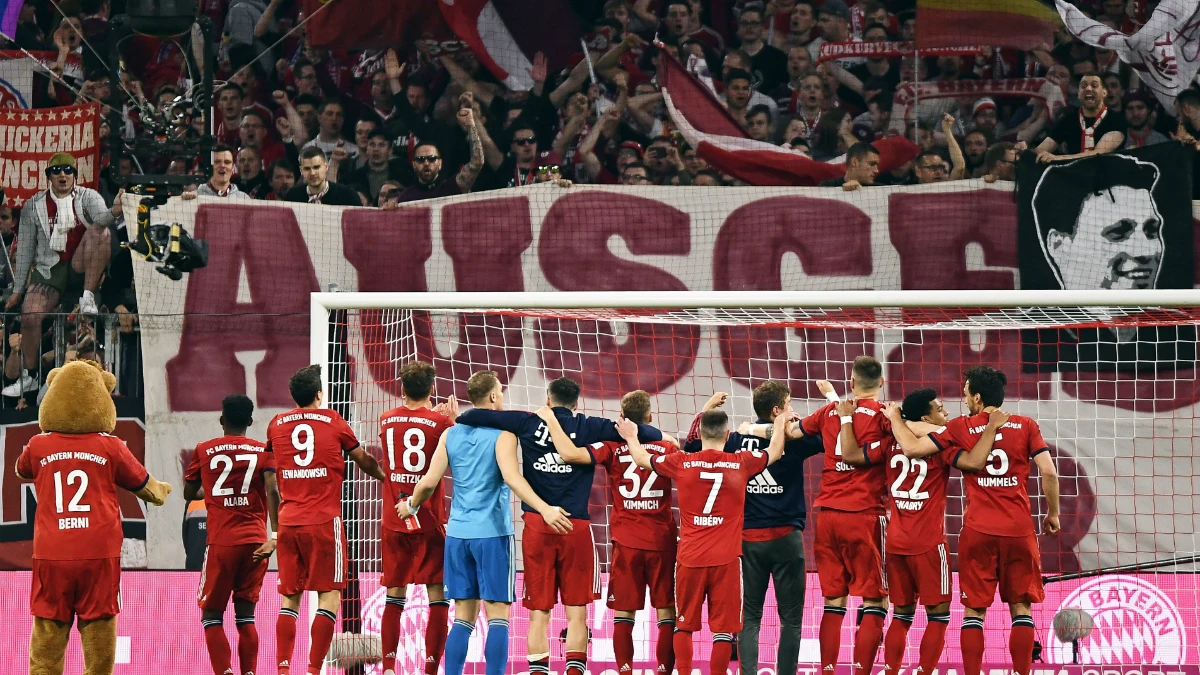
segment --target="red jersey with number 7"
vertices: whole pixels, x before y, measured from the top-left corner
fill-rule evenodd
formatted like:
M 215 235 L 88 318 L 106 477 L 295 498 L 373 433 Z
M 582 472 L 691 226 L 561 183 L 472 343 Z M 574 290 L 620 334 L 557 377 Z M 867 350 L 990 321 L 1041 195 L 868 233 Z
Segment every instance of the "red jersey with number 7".
M 656 473 L 674 479 L 677 487 L 681 520 L 677 557 L 678 564 L 687 567 L 707 567 L 726 565 L 742 555 L 742 532 L 746 487 L 751 478 L 766 469 L 769 460 L 766 453 L 756 450 L 729 453 L 719 449 L 706 449 L 695 453 L 674 453 L 653 458 L 652 463 Z
M 185 474 L 185 481 L 202 483 L 205 495 L 204 500 L 207 511 L 207 535 L 209 543 L 224 546 L 265 542 L 267 511 L 263 473 L 275 471 L 272 455 L 266 452 L 266 444 L 244 436 L 223 436 L 197 445 Z
M 333 409 L 295 409 L 275 416 L 268 426 L 267 452 L 273 453 L 281 499 L 279 519 L 281 525 L 310 525 L 323 524 L 341 516 L 341 493 L 345 470 L 345 455 L 360 446 L 351 426 Z
M 1035 419 L 1013 414 L 996 434 L 992 450 L 982 470 L 976 473 L 964 473 L 964 490 L 967 502 L 963 526 L 982 533 L 1000 536 L 1026 536 L 1035 532 L 1031 511 L 1028 483 L 1032 458 L 1049 450 Z M 957 462 L 962 453 L 975 446 L 988 423 L 989 415 L 983 412 L 970 416 L 960 416 L 930 435 L 935 444 L 943 449 L 958 445 L 953 461 Z
M 855 436 L 866 457 L 867 467 L 855 467 L 843 461 L 840 440 L 841 422 L 834 403 L 828 403 L 801 421 L 804 434 L 820 436 L 825 452 L 819 493 L 814 501 L 814 507 L 851 512 L 874 510 L 882 513 L 887 490 L 884 460 L 885 444 L 891 442 L 891 425 L 884 413 L 884 405 L 872 399 L 858 399 L 852 416 Z
M 414 487 L 426 473 L 443 433 L 455 423 L 448 417 L 429 408 L 412 409 L 402 406 L 383 413 L 380 418 L 380 437 L 388 479 L 384 486 L 382 525 L 386 529 L 399 532 L 411 531 L 395 511 L 396 504 L 411 495 Z M 443 531 L 447 518 L 446 502 L 442 485 L 439 483 L 433 494 L 421 507 L 417 514 L 420 531 Z
M 625 442 L 606 441 L 591 444 L 592 454 L 596 464 L 605 467 L 611 493 L 612 507 L 610 522 L 611 537 L 613 541 L 631 549 L 658 551 L 672 550 L 676 547 L 677 529 L 672 511 L 672 483 L 670 479 L 636 465 Z M 643 447 L 654 457 L 675 454 L 679 450 L 669 443 L 644 443 Z
M 888 443 L 886 470 L 890 494 L 889 515 L 886 543 L 886 553 L 916 556 L 945 542 L 945 513 L 949 475 L 949 463 L 956 449 L 943 450 L 925 458 L 908 458 L 894 440 Z
M 117 488 L 135 492 L 146 485 L 150 475 L 121 439 L 105 433 L 69 434 L 48 432 L 32 437 L 16 461 L 16 473 L 23 478 L 33 480 L 38 504 L 34 525 L 32 558 L 44 560 L 82 560 L 120 557 L 123 539 L 120 508 Z

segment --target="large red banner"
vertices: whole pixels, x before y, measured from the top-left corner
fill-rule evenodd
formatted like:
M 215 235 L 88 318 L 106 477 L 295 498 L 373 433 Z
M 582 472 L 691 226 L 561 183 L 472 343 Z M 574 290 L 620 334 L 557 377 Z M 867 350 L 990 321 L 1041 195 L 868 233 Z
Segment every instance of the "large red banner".
M 56 153 L 67 153 L 75 157 L 77 168 L 77 184 L 94 189 L 98 184 L 99 158 L 99 104 L 93 103 L 66 107 L 28 110 L 8 109 L 0 113 L 0 185 L 4 190 L 4 206 L 20 207 L 40 191 L 48 189 L 49 183 L 44 171 L 49 160 Z

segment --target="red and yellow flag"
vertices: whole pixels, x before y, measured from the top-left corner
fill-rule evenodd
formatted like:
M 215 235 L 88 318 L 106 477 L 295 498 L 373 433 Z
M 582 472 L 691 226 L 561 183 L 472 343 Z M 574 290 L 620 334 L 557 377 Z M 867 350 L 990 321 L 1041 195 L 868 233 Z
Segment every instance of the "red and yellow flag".
M 917 0 L 917 30 L 916 41 L 918 49 L 980 45 L 1027 50 L 1052 48 L 1053 34 L 1060 22 L 1059 16 L 1052 2 L 1040 0 Z

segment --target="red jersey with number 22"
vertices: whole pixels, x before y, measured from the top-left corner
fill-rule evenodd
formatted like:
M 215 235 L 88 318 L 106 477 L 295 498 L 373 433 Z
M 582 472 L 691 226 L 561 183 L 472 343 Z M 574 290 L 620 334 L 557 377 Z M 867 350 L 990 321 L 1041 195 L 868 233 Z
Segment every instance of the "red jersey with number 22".
M 916 556 L 945 542 L 945 513 L 949 472 L 949 462 L 953 459 L 956 449 L 942 450 L 925 458 L 908 458 L 895 440 L 887 443 L 888 449 L 886 470 L 891 500 L 886 542 L 886 553 Z
M 675 549 L 677 530 L 671 507 L 672 497 L 672 483 L 670 479 L 651 471 L 638 467 L 629 452 L 628 445 L 622 442 L 609 441 L 593 443 L 591 447 L 595 463 L 606 468 L 613 506 L 610 518 L 611 539 L 615 542 L 632 549 L 663 551 Z M 644 443 L 643 447 L 654 457 L 677 453 L 678 449 L 668 443 Z
M 224 546 L 265 542 L 266 538 L 266 523 L 267 513 L 263 472 L 275 470 L 272 455 L 266 452 L 266 444 L 243 436 L 224 436 L 202 443 L 196 447 L 184 477 L 188 482 L 201 482 L 204 488 L 207 513 L 207 535 L 209 543 Z
M 1034 533 L 1028 486 L 1031 458 L 1049 450 L 1036 421 L 1028 417 L 1013 414 L 996 435 L 992 450 L 982 470 L 974 474 L 963 473 L 967 504 L 963 526 L 982 533 L 1000 536 L 1026 536 Z M 989 415 L 983 412 L 974 415 L 958 417 L 930 436 L 939 447 L 944 449 L 954 445 L 958 446 L 954 459 L 974 446 L 987 426 Z
M 868 466 L 854 467 L 843 461 L 840 440 L 841 422 L 834 403 L 828 403 L 801 421 L 805 435 L 820 435 L 825 452 L 819 493 L 814 502 L 815 507 L 851 512 L 874 510 L 882 512 L 886 493 L 886 473 L 884 465 L 885 444 L 891 442 L 891 426 L 883 412 L 884 407 L 879 401 L 871 399 L 859 399 L 852 417 L 855 436 L 866 455 Z
M 412 409 L 402 406 L 386 412 L 380 418 L 380 438 L 384 453 L 384 463 L 388 479 L 384 487 L 382 526 L 392 531 L 409 532 L 408 528 L 396 512 L 395 507 L 400 500 L 411 496 L 414 487 L 427 472 L 433 455 L 444 432 L 455 423 L 447 417 L 429 408 Z M 447 518 L 446 501 L 440 481 L 433 494 L 420 508 L 417 518 L 423 532 L 443 531 Z
M 281 525 L 314 525 L 327 523 L 341 516 L 341 493 L 345 470 L 344 453 L 348 453 L 360 446 L 352 429 L 336 411 L 331 409 L 296 409 L 274 416 L 268 428 L 267 448 L 274 456 L 281 499 L 279 519 Z
M 746 487 L 751 478 L 767 468 L 768 454 L 757 450 L 730 453 L 717 449 L 706 449 L 695 453 L 674 453 L 653 458 L 653 466 L 658 474 L 674 479 L 677 487 L 681 520 L 681 531 L 677 555 L 678 564 L 687 567 L 707 567 L 724 565 L 740 558 L 742 551 L 742 532 Z

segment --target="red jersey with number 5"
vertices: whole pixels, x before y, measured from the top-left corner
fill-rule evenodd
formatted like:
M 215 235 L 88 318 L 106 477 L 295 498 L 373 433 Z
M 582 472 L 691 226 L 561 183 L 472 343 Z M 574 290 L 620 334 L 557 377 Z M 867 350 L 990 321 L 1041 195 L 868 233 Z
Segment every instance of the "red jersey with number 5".
M 672 481 L 657 473 L 638 467 L 634 462 L 626 443 L 608 441 L 594 443 L 591 447 L 595 462 L 606 469 L 613 504 L 609 522 L 612 541 L 632 549 L 659 551 L 673 550 L 676 545 L 677 529 L 671 507 L 672 497 Z M 655 457 L 676 453 L 678 449 L 668 443 L 644 443 L 643 447 Z
M 265 542 L 266 538 L 266 523 L 267 513 L 263 472 L 275 471 L 272 455 L 266 452 L 265 444 L 244 436 L 224 436 L 202 443 L 196 447 L 183 479 L 190 482 L 201 482 L 204 489 L 207 514 L 207 534 L 209 543 L 225 546 Z
M 891 443 L 891 426 L 883 411 L 884 407 L 879 401 L 871 399 L 859 399 L 852 417 L 855 436 L 863 450 L 868 463 L 866 467 L 855 467 L 843 461 L 840 440 L 841 422 L 834 403 L 828 403 L 801 421 L 802 429 L 806 435 L 819 435 L 825 450 L 820 489 L 813 506 L 849 512 L 876 510 L 882 513 L 886 494 L 886 472 L 883 463 L 886 443 Z
M 945 513 L 949 475 L 949 460 L 953 458 L 953 448 L 924 458 L 907 458 L 899 444 L 892 440 L 888 445 L 886 469 L 890 495 L 890 509 L 885 552 L 904 555 L 917 555 L 945 543 Z
M 455 423 L 447 417 L 429 408 L 412 409 L 402 406 L 386 412 L 380 417 L 380 438 L 384 453 L 384 463 L 388 479 L 384 487 L 382 526 L 392 531 L 409 532 L 394 508 L 400 500 L 411 496 L 414 487 L 426 473 L 443 433 Z M 444 531 L 447 513 L 443 487 L 440 482 L 433 494 L 422 506 L 417 515 L 422 531 Z
M 120 557 L 123 539 L 120 509 L 117 488 L 135 492 L 146 485 L 150 475 L 121 439 L 105 433 L 65 434 L 49 432 L 32 437 L 17 460 L 16 471 L 20 477 L 34 480 L 38 506 L 34 523 L 33 558 L 44 560 L 82 560 Z
M 281 500 L 279 516 L 280 525 L 310 525 L 323 524 L 341 516 L 341 493 L 345 470 L 345 455 L 360 446 L 351 426 L 333 409 L 295 409 L 275 416 L 268 427 L 267 451 L 273 454 Z
M 681 521 L 677 557 L 678 564 L 687 567 L 705 567 L 725 565 L 739 558 L 742 552 L 742 532 L 746 487 L 751 478 L 767 468 L 768 454 L 757 450 L 730 453 L 716 449 L 706 449 L 695 453 L 674 453 L 653 458 L 652 466 L 658 474 L 674 479 L 677 487 Z
M 1028 486 L 1031 458 L 1049 450 L 1036 421 L 1028 417 L 1013 414 L 996 434 L 992 450 L 982 470 L 974 474 L 964 473 L 964 488 L 967 504 L 963 526 L 987 534 L 1002 536 L 1026 536 L 1034 533 Z M 957 461 L 962 452 L 974 447 L 988 423 L 988 413 L 958 417 L 930 436 L 940 449 L 958 445 L 953 462 Z

